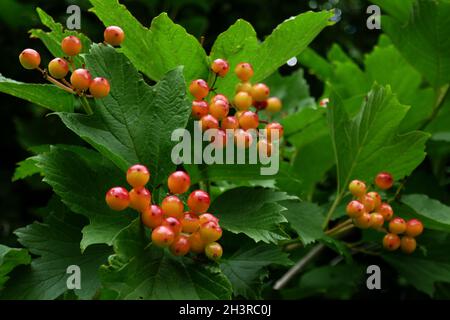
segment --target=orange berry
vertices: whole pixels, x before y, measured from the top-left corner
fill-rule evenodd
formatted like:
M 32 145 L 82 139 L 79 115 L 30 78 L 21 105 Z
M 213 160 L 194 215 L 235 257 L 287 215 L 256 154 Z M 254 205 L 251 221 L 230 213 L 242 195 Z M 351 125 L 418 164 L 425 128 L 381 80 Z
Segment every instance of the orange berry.
M 126 178 L 128 183 L 134 188 L 144 187 L 149 181 L 150 177 L 150 173 L 148 169 L 143 165 L 138 164 L 131 166 L 127 171 Z
M 378 188 L 385 190 L 391 188 L 393 184 L 394 180 L 391 174 L 386 172 L 382 172 L 378 174 L 375 179 L 375 183 Z
M 272 144 L 266 140 L 260 139 L 257 144 L 257 148 L 259 153 L 259 157 L 270 157 L 272 153 Z
M 208 209 L 210 205 L 211 200 L 209 194 L 206 192 L 202 190 L 195 190 L 189 195 L 187 200 L 187 204 L 191 212 L 198 214 L 203 213 L 205 213 Z
M 404 219 L 399 217 L 395 217 L 397 218 L 392 219 L 389 224 L 389 231 L 392 233 L 397 234 L 401 234 L 405 232 L 407 227 L 406 223 Z
M 201 225 L 205 223 L 210 221 L 214 222 L 218 224 L 219 223 L 219 219 L 215 216 L 209 213 L 204 213 L 199 216 L 199 221 L 200 225 Z
M 80 39 L 75 36 L 71 35 L 64 38 L 61 43 L 61 48 L 65 55 L 70 56 L 75 56 L 81 52 L 82 46 Z
M 151 195 L 150 191 L 143 187 L 138 187 L 140 188 L 134 188 L 129 192 L 130 202 L 130 207 L 140 212 L 143 212 L 149 208 L 151 204 Z
M 227 116 L 229 112 L 229 107 L 228 102 L 218 99 L 210 104 L 209 107 L 209 111 L 212 116 L 218 120 L 221 120 Z
M 400 241 L 401 243 L 400 237 L 396 234 L 392 233 L 388 233 L 384 236 L 383 241 L 383 246 L 386 250 L 390 251 L 394 251 L 398 249 L 400 246 Z
M 21 52 L 19 56 L 19 60 L 22 66 L 26 69 L 35 69 L 40 66 L 41 59 L 40 55 L 36 50 L 32 49 L 26 49 Z
M 213 116 L 209 114 L 200 119 L 200 120 L 202 131 L 205 131 L 209 129 L 218 129 L 219 127 L 219 123 L 217 119 Z
M 182 232 L 182 226 L 180 222 L 177 218 L 173 217 L 168 217 L 164 219 L 161 225 L 164 226 L 171 228 L 173 232 L 177 235 Z
M 189 235 L 189 237 L 190 251 L 191 251 L 195 253 L 201 253 L 203 252 L 205 248 L 205 244 L 201 237 L 199 232 L 198 231 Z
M 203 100 L 194 100 L 192 103 L 192 114 L 194 118 L 199 119 L 200 119 L 205 116 L 208 115 L 209 111 L 209 107 L 207 102 Z
M 182 201 L 176 196 L 172 195 L 169 195 L 164 198 L 161 203 L 161 208 L 163 212 L 163 214 L 167 217 L 174 217 L 178 219 L 182 219 L 184 210 L 184 205 Z
M 221 123 L 221 127 L 223 130 L 230 129 L 238 129 L 239 127 L 239 123 L 236 117 L 234 116 L 229 116 L 222 119 Z
M 204 98 L 208 95 L 209 91 L 209 87 L 206 81 L 202 79 L 197 79 L 192 81 L 189 87 L 189 90 L 191 94 L 196 98 L 194 99 L 200 100 Z
M 381 204 L 377 210 L 383 217 L 385 221 L 390 221 L 392 218 L 394 213 L 392 207 L 387 203 L 381 203 Z
M 161 225 L 153 229 L 151 236 L 152 242 L 156 245 L 160 247 L 168 247 L 172 244 L 175 239 L 175 234 L 171 228 L 164 226 Z
M 424 227 L 421 221 L 417 219 L 412 219 L 408 221 L 406 225 L 406 229 L 405 234 L 410 237 L 415 237 L 420 235 L 421 234 L 422 234 Z
M 190 244 L 189 239 L 187 236 L 183 235 L 178 235 L 174 240 L 171 245 L 170 248 L 171 253 L 176 256 L 183 256 L 187 254 L 189 252 L 190 248 Z
M 241 81 L 245 82 L 247 81 L 253 76 L 254 72 L 252 67 L 251 64 L 247 63 L 240 63 L 236 66 L 235 71 L 235 72 L 237 76 Z
M 363 182 L 359 180 L 354 180 L 350 182 L 349 187 L 348 187 L 353 196 L 358 197 L 358 198 L 362 196 L 366 193 L 367 189 L 366 184 Z
M 375 210 L 376 208 L 377 210 L 380 206 L 382 202 L 382 200 L 380 194 L 377 192 L 372 191 L 372 192 L 367 193 L 367 196 L 371 197 L 374 201 Z
M 375 208 L 376 202 L 373 197 L 369 196 L 371 195 L 366 194 L 359 198 L 359 201 L 364 205 L 366 212 L 371 213 L 369 212 L 373 212 Z
M 366 229 L 370 227 L 371 225 L 371 216 L 369 213 L 365 212 L 363 212 L 362 215 L 359 216 L 355 218 L 353 218 L 353 222 L 357 228 Z
M 222 230 L 218 224 L 212 221 L 210 221 L 200 225 L 199 232 L 202 239 L 206 244 L 216 241 L 222 236 Z
M 246 92 L 238 92 L 234 97 L 233 103 L 234 101 L 234 106 L 239 110 L 244 111 L 249 109 L 252 104 L 252 98 L 250 94 Z
M 378 229 L 382 227 L 384 223 L 384 219 L 382 215 L 379 213 L 375 212 L 370 214 L 370 227 L 374 229 Z
M 234 133 L 234 140 L 236 145 L 241 148 L 249 148 L 250 146 L 253 142 L 253 136 L 248 132 L 242 129 L 236 129 Z
M 277 132 L 278 134 L 278 139 L 280 139 L 283 137 L 284 131 L 283 127 L 280 123 L 276 122 L 272 122 L 272 123 L 267 124 L 265 128 L 266 129 L 267 139 L 268 141 L 272 141 L 275 137 L 275 134 L 273 133 Z
M 118 46 L 123 42 L 125 38 L 125 34 L 123 30 L 120 27 L 116 26 L 108 26 L 104 31 L 104 41 L 109 44 L 113 46 Z
M 164 219 L 163 214 L 163 213 L 160 207 L 156 205 L 151 205 L 151 206 L 144 210 L 141 214 L 141 220 L 143 224 L 147 227 L 151 229 L 153 229 L 161 225 Z
M 181 219 L 182 231 L 188 233 L 192 233 L 197 231 L 200 225 L 200 221 L 198 217 L 194 214 L 189 212 L 185 212 L 183 218 Z
M 216 59 L 212 62 L 211 66 L 211 70 L 218 75 L 218 76 L 223 77 L 228 73 L 229 69 L 229 65 L 227 61 L 223 59 Z
M 70 81 L 73 87 L 78 90 L 85 90 L 89 89 L 92 79 L 91 75 L 89 71 L 85 69 L 77 69 L 72 72 L 71 78 L 70 76 Z
M 245 130 L 252 129 L 256 129 L 259 125 L 259 118 L 257 114 L 255 112 L 251 111 L 244 111 L 241 116 L 240 114 L 239 120 L 239 124 L 241 128 Z
M 214 261 L 216 261 L 220 259 L 223 253 L 223 249 L 221 245 L 219 243 L 215 242 L 210 242 L 212 243 L 207 244 L 205 248 L 205 255 L 210 259 Z
M 275 113 L 280 111 L 282 107 L 282 103 L 280 99 L 276 97 L 269 97 L 267 100 L 267 104 L 266 109 L 268 112 Z
M 182 171 L 174 171 L 168 178 L 168 187 L 170 192 L 174 194 L 181 194 L 185 192 L 189 189 L 191 181 L 189 176 L 186 172 Z
M 356 218 L 360 216 L 365 212 L 365 208 L 363 204 L 360 201 L 354 200 L 350 202 L 349 202 L 346 208 L 346 211 L 349 217 L 354 218 Z
M 105 199 L 107 204 L 112 210 L 121 211 L 125 209 L 129 206 L 130 202 L 129 194 L 127 190 L 121 187 L 114 187 L 109 190 L 106 194 L 106 195 Z
M 66 60 L 59 58 L 53 58 L 55 59 L 51 60 L 48 66 L 48 70 L 51 76 L 56 79 L 61 79 L 65 77 L 68 74 L 69 70 L 69 66 Z
M 236 85 L 236 93 L 241 92 L 245 92 L 249 94 L 251 93 L 252 86 L 251 83 L 247 82 L 241 82 Z
M 265 100 L 269 97 L 270 91 L 270 90 L 267 85 L 266 85 L 262 83 L 259 83 L 252 86 L 251 95 L 254 101 L 260 102 Z
M 110 85 L 107 79 L 106 79 L 102 77 L 95 77 L 90 84 L 89 89 L 90 92 L 94 98 L 102 98 L 108 96 L 108 95 L 110 91 Z
M 417 246 L 416 240 L 412 237 L 408 236 L 403 236 L 401 239 L 401 248 L 402 252 L 407 253 L 405 254 L 410 254 L 414 252 Z

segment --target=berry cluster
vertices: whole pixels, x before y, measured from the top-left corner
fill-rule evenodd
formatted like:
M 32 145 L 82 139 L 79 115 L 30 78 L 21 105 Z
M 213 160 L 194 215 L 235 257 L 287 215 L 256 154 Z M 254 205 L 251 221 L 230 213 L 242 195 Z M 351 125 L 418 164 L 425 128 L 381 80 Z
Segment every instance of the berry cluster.
M 133 188 L 128 192 L 124 187 L 113 187 L 106 194 L 106 202 L 111 209 L 120 211 L 129 207 L 136 210 L 140 213 L 142 223 L 152 230 L 151 239 L 154 244 L 161 247 L 168 247 L 173 255 L 180 256 L 186 255 L 190 251 L 197 254 L 204 252 L 209 259 L 218 260 L 222 255 L 223 249 L 217 241 L 222 237 L 222 230 L 219 224 L 219 219 L 213 215 L 207 212 L 210 205 L 210 197 L 208 193 L 202 190 L 196 190 L 190 193 L 186 201 L 189 211 L 185 211 L 185 206 L 183 202 L 177 195 L 185 193 L 190 189 L 190 176 L 185 171 L 175 171 L 168 178 L 167 183 L 170 194 L 163 199 L 160 205 L 152 204 L 152 197 L 150 191 L 145 188 L 150 179 L 150 172 L 144 165 L 134 165 L 128 169 L 126 177 L 127 181 Z
M 402 251 L 409 254 L 415 251 L 416 247 L 415 237 L 419 235 L 423 232 L 423 226 L 422 222 L 416 219 L 412 219 L 407 222 L 402 218 L 398 217 L 393 218 L 394 212 L 391 206 L 386 202 L 382 202 L 382 198 L 378 192 L 374 191 L 367 192 L 368 188 L 364 182 L 359 180 L 352 180 L 349 185 L 349 190 L 356 199 L 352 200 L 347 204 L 346 211 L 356 227 L 363 229 L 371 228 L 385 232 L 384 224 L 388 221 L 388 232 L 383 239 L 383 247 L 391 252 L 401 247 Z M 391 188 L 394 182 L 392 175 L 386 172 L 381 172 L 376 177 L 374 182 L 377 187 L 382 190 L 386 190 Z M 404 234 L 401 239 L 398 235 Z
M 78 55 L 82 49 L 82 43 L 78 37 L 72 35 L 64 38 L 61 42 L 61 48 L 66 57 L 57 57 L 50 61 L 47 69 L 40 69 L 41 59 L 40 55 L 36 50 L 30 49 L 23 50 L 19 56 L 19 61 L 25 69 L 36 69 L 42 73 L 45 79 L 53 83 L 62 89 L 73 94 L 95 98 L 102 98 L 108 96 L 110 89 L 110 85 L 107 79 L 100 77 L 93 78 L 88 70 L 84 68 L 75 69 L 74 64 L 74 57 Z M 122 29 L 116 26 L 110 26 L 105 29 L 104 34 L 104 42 L 113 46 L 118 46 L 123 42 L 125 35 Z M 71 70 L 70 83 L 65 79 Z M 90 94 L 87 94 L 88 90 Z
M 280 111 L 282 104 L 281 100 L 276 97 L 270 97 L 270 90 L 268 86 L 263 83 L 252 84 L 249 82 L 254 72 L 252 66 L 248 63 L 243 62 L 238 64 L 235 69 L 235 73 L 240 80 L 236 88 L 236 93 L 231 102 L 224 94 L 216 94 L 215 89 L 210 87 L 206 81 L 202 79 L 198 79 L 194 80 L 190 83 L 189 90 L 195 99 L 192 103 L 192 115 L 201 122 L 201 126 L 203 131 L 210 129 L 218 129 L 219 145 L 222 146 L 226 143 L 227 136 L 225 130 L 232 130 L 234 135 L 234 142 L 243 141 L 243 145 L 247 148 L 253 143 L 253 136 L 247 131 L 250 129 L 258 129 L 261 123 L 266 123 L 265 128 L 267 131 L 267 139 L 258 141 L 258 147 L 264 146 L 263 150 L 267 150 L 269 156 L 271 151 L 272 133 L 274 130 L 278 130 L 278 137 L 281 138 L 283 134 L 283 129 L 282 125 L 276 122 L 268 123 L 259 119 L 258 112 L 264 109 L 270 113 L 274 113 Z M 225 77 L 231 67 L 225 59 L 215 59 L 211 65 L 211 69 L 214 75 L 214 81 L 212 86 L 214 86 L 217 77 Z M 214 94 L 209 101 L 205 100 L 211 92 Z

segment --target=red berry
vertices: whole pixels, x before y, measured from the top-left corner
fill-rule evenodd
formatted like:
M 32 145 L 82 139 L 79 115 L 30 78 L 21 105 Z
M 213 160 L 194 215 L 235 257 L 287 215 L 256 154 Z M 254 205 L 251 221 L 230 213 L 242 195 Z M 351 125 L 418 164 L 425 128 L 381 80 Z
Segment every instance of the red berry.
M 125 209 L 129 206 L 130 202 L 129 194 L 127 190 L 121 187 L 114 187 L 109 190 L 106 194 L 106 195 L 105 199 L 107 204 L 112 210 L 121 211 Z
M 173 195 L 169 195 L 164 198 L 161 203 L 161 207 L 165 216 L 172 217 L 176 217 L 174 218 L 180 219 L 183 217 L 184 207 L 183 203 L 178 197 Z
M 375 183 L 377 187 L 384 190 L 388 189 L 392 187 L 394 181 L 392 175 L 389 173 L 386 172 L 382 172 L 378 174 L 375 179 Z
M 187 254 L 189 252 L 190 248 L 189 238 L 187 236 L 183 235 L 178 235 L 173 242 L 170 247 L 170 250 L 174 256 L 183 256 Z
M 373 212 L 375 208 L 376 202 L 373 197 L 369 196 L 371 195 L 366 194 L 359 198 L 359 201 L 364 205 L 366 212 L 371 213 L 369 212 Z
M 209 110 L 210 114 L 218 120 L 221 120 L 227 116 L 229 112 L 229 107 L 228 102 L 218 99 L 210 104 L 209 106 Z
M 259 83 L 252 86 L 251 95 L 254 101 L 256 101 L 260 102 L 265 100 L 269 97 L 270 91 L 266 84 L 260 83 Z
M 234 133 L 234 140 L 236 145 L 241 148 L 248 148 L 253 142 L 253 136 L 248 132 L 242 129 L 236 129 Z
M 206 244 L 216 241 L 222 236 L 222 230 L 218 224 L 212 221 L 210 221 L 200 225 L 199 232 L 202 239 Z
M 193 80 L 190 85 L 189 88 L 190 93 L 198 100 L 200 100 L 204 98 L 208 95 L 209 91 L 209 89 L 208 85 L 205 80 L 201 79 L 196 79 L 198 80 Z
M 401 239 L 401 249 L 403 253 L 409 254 L 413 253 L 415 250 L 417 245 L 416 241 L 413 237 L 407 236 L 403 236 Z
M 236 93 L 241 92 L 245 92 L 249 94 L 251 93 L 252 86 L 250 82 L 241 82 L 236 85 Z
M 197 231 L 200 225 L 200 221 L 198 217 L 194 214 L 193 213 L 185 212 L 183 218 L 181 219 L 182 231 L 188 233 L 192 233 Z
M 392 233 L 397 234 L 401 234 L 405 232 L 407 227 L 406 223 L 404 219 L 399 217 L 397 217 L 390 221 L 389 226 L 389 231 Z
M 210 197 L 208 193 L 202 190 L 194 190 L 189 196 L 187 200 L 187 204 L 191 212 L 196 213 L 196 214 L 205 213 L 208 209 L 210 205 Z
M 209 213 L 204 213 L 199 216 L 199 222 L 201 226 L 203 224 L 210 221 L 214 222 L 218 224 L 219 223 L 219 219 L 213 215 Z
M 102 77 L 95 77 L 90 84 L 89 89 L 90 92 L 94 98 L 102 98 L 108 96 L 108 95 L 110 91 L 110 85 L 107 79 L 106 79 Z
M 346 211 L 349 217 L 354 218 L 361 216 L 365 211 L 365 207 L 364 206 L 360 201 L 354 200 L 350 202 L 349 202 L 346 208 Z
M 38 68 L 39 67 L 41 60 L 40 55 L 36 50 L 32 49 L 26 49 L 21 52 L 19 56 L 19 60 L 21 64 L 25 69 L 29 69 L 29 70 Z
M 267 100 L 267 105 L 266 109 L 268 112 L 275 113 L 280 111 L 282 107 L 282 103 L 280 99 L 276 97 L 269 97 Z
M 72 72 L 72 74 L 70 78 L 70 81 L 73 87 L 78 90 L 85 90 L 89 89 L 92 79 L 91 75 L 89 71 L 85 69 L 76 69 L 76 70 Z
M 170 246 L 173 242 L 175 238 L 175 234 L 171 228 L 164 226 L 160 225 L 162 226 L 159 226 L 154 229 L 153 230 L 151 235 L 152 241 L 155 245 L 162 247 L 166 247 Z
M 392 218 L 394 212 L 393 211 L 392 207 L 387 203 L 382 203 L 377 210 L 383 217 L 385 221 L 390 221 Z
M 189 190 L 190 184 L 190 178 L 188 174 L 186 172 L 182 171 L 174 171 L 168 178 L 168 187 L 170 192 L 174 194 L 180 194 L 184 193 Z
M 375 210 L 376 209 L 378 209 L 382 202 L 382 200 L 380 194 L 377 192 L 372 191 L 372 192 L 367 193 L 367 196 L 371 197 L 374 201 Z
M 375 212 L 370 214 L 370 227 L 376 229 L 378 229 L 382 227 L 384 223 L 384 219 L 382 215 L 379 213 Z
M 246 111 L 242 113 L 242 114 L 239 118 L 239 124 L 241 128 L 245 130 L 252 129 L 256 129 L 259 125 L 259 119 L 258 115 L 254 112 L 250 111 Z
M 248 110 L 252 104 L 252 98 L 250 94 L 246 92 L 238 92 L 234 97 L 233 103 L 234 101 L 234 106 L 239 110 Z
M 392 233 L 388 233 L 384 236 L 383 241 L 383 247 L 388 250 L 390 251 L 394 251 L 398 249 L 400 246 L 400 237 L 396 234 Z
M 221 77 L 223 77 L 228 73 L 229 69 L 229 65 L 227 61 L 222 59 L 217 59 L 215 60 L 214 60 L 211 66 L 211 70 L 215 73 L 219 75 Z
M 236 117 L 234 116 L 228 116 L 221 121 L 221 127 L 223 130 L 230 129 L 238 129 L 239 127 L 239 123 Z
M 219 127 L 219 123 L 217 119 L 211 115 L 206 115 L 200 119 L 201 125 L 202 130 L 205 131 L 209 129 L 218 129 Z
M 127 181 L 133 188 L 137 188 L 145 186 L 148 182 L 150 178 L 150 173 L 146 167 L 142 165 L 138 164 L 131 166 L 127 171 L 126 177 Z
M 118 46 L 123 42 L 125 38 L 125 34 L 123 30 L 120 27 L 116 26 L 108 26 L 104 31 L 104 41 L 109 44 L 113 46 Z
M 181 233 L 182 229 L 182 226 L 180 222 L 177 218 L 173 217 L 168 217 L 164 219 L 161 225 L 171 228 L 173 232 L 177 235 L 177 234 Z
M 75 36 L 71 35 L 64 38 L 61 43 L 61 47 L 63 52 L 68 56 L 75 56 L 80 53 L 80 52 L 82 48 L 82 44 L 80 40 Z
M 130 202 L 130 207 L 140 212 L 143 212 L 149 208 L 151 204 L 151 195 L 150 191 L 143 187 L 138 187 L 140 188 L 134 188 L 129 192 Z
M 247 81 L 253 76 L 254 72 L 252 67 L 251 64 L 247 63 L 240 63 L 236 66 L 235 71 L 235 72 L 237 76 L 241 81 L 245 82 Z
M 349 187 L 348 187 L 353 196 L 357 197 L 361 197 L 362 196 L 366 193 L 367 189 L 366 184 L 363 182 L 359 180 L 354 180 L 350 182 Z
M 422 234 L 424 228 L 422 223 L 420 220 L 416 219 L 412 219 L 407 222 L 405 234 L 410 237 L 415 237 L 421 234 Z
M 203 100 L 194 100 L 192 103 L 192 114 L 196 119 L 200 119 L 205 116 L 208 115 L 209 111 L 209 107 L 207 102 Z
M 212 243 L 207 244 L 205 248 L 205 255 L 210 259 L 214 261 L 216 261 L 220 259 L 223 253 L 223 251 L 222 247 L 219 243 L 215 242 L 210 242 Z
M 273 133 L 277 132 L 278 134 L 278 139 L 281 139 L 283 136 L 284 131 L 283 127 L 280 123 L 276 122 L 272 122 L 272 123 L 267 124 L 265 128 L 266 129 L 267 139 L 269 141 L 273 141 L 271 140 L 275 139 L 275 134 Z
M 69 66 L 66 60 L 59 58 L 53 58 L 55 59 L 51 60 L 48 66 L 48 70 L 50 74 L 53 78 L 60 79 L 65 78 L 69 71 Z
M 164 219 L 163 214 L 163 213 L 160 207 L 156 205 L 152 205 L 149 207 L 141 213 L 141 220 L 143 224 L 149 228 L 153 229 L 161 225 Z
M 253 101 L 253 106 L 258 110 L 262 110 L 266 109 L 268 104 L 267 100 L 262 100 L 264 101 Z
M 353 222 L 357 228 L 366 229 L 370 227 L 371 225 L 371 216 L 369 213 L 365 212 L 363 212 L 362 215 L 359 216 L 353 219 Z
M 190 251 L 194 252 L 195 253 L 201 253 L 204 251 L 205 245 L 205 244 L 201 237 L 199 232 L 193 232 L 189 237 Z

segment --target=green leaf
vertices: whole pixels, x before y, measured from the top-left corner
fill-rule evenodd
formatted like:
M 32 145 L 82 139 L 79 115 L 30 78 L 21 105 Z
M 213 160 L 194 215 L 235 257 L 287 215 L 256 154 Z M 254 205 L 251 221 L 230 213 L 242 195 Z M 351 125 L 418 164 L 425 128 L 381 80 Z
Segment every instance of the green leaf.
M 8 274 L 16 267 L 20 265 L 26 265 L 31 262 L 31 258 L 27 250 L 22 248 L 23 249 L 15 248 L 11 248 L 0 244 L 0 289 L 2 289 L 4 284 L 9 278 Z
M 36 174 L 41 173 L 41 169 L 36 165 L 37 163 L 37 156 L 33 156 L 17 163 L 17 167 L 14 173 L 12 180 L 14 182 L 31 176 Z
M 118 0 L 89 0 L 93 6 L 92 10 L 97 16 L 106 26 L 113 25 L 118 25 L 124 30 L 126 37 L 124 41 L 121 45 L 122 52 L 127 56 L 137 69 L 141 71 L 150 78 L 156 81 L 162 79 L 167 72 L 181 65 L 184 65 L 184 74 L 186 81 L 190 81 L 195 78 L 207 76 L 209 68 L 206 54 L 199 41 L 187 33 L 185 29 L 171 20 L 166 13 L 163 13 L 153 19 L 150 28 L 145 27 L 128 12 L 125 6 L 119 4 Z
M 2 92 L 30 102 L 56 112 L 62 111 L 67 112 L 73 112 L 74 108 L 74 96 L 64 91 L 53 85 L 47 84 L 30 84 L 16 81 L 5 77 L 0 74 L 0 92 Z
M 353 119 L 349 117 L 340 98 L 336 95 L 331 99 L 332 103 L 329 107 L 329 122 L 336 159 L 338 175 L 338 193 L 343 192 L 351 179 L 359 179 L 367 181 L 371 181 L 379 171 L 386 171 L 392 173 L 396 180 L 400 179 L 409 174 L 422 162 L 425 156 L 424 146 L 429 135 L 423 132 L 416 131 L 398 135 L 399 126 L 408 111 L 408 107 L 400 104 L 391 92 L 390 87 L 383 87 L 375 84 L 365 99 L 359 112 Z
M 160 248 L 151 245 L 138 218 L 129 227 L 123 230 L 114 241 L 114 250 L 116 254 L 110 257 L 109 266 L 103 266 L 101 270 L 102 285 L 109 290 L 117 292 L 117 299 L 155 299 L 176 300 L 199 299 L 231 299 L 231 286 L 229 282 L 217 266 L 209 265 L 204 265 L 189 258 L 177 258 Z
M 424 224 L 425 228 L 428 229 L 440 230 L 450 232 L 450 207 L 443 204 L 437 200 L 431 199 L 427 196 L 422 194 L 412 194 L 410 195 L 406 195 L 401 198 L 402 203 L 410 207 L 417 215 Z
M 281 249 L 273 245 L 248 243 L 249 244 L 244 245 L 237 251 L 227 258 L 223 258 L 220 262 L 220 267 L 232 284 L 233 288 L 233 292 L 235 296 L 242 296 L 248 299 L 260 299 L 260 293 L 254 287 L 258 287 L 258 283 L 261 275 L 266 267 L 270 265 L 277 265 L 288 266 L 292 264 L 292 261 L 288 258 L 288 254 L 282 252 Z
M 38 165 L 42 170 L 45 177 L 44 181 L 51 185 L 54 191 L 73 212 L 86 216 L 89 220 L 90 224 L 83 228 L 83 238 L 81 242 L 82 251 L 92 244 L 105 244 L 112 245 L 114 239 L 121 230 L 130 224 L 136 213 L 131 210 L 118 213 L 107 206 L 104 199 L 106 192 L 112 187 L 120 185 L 126 186 L 125 173 L 116 167 L 111 162 L 96 152 L 79 147 L 53 147 L 50 152 L 39 156 Z
M 42 223 L 36 222 L 24 228 L 16 230 L 19 242 L 35 255 L 40 257 L 33 260 L 29 268 L 21 269 L 19 273 L 14 273 L 6 284 L 5 289 L 1 291 L 0 298 L 7 299 L 30 300 L 44 300 L 55 299 L 67 291 L 67 279 L 71 275 L 67 273 L 67 268 L 72 265 L 76 265 L 80 268 L 81 276 L 81 289 L 74 289 L 74 293 L 81 299 L 91 299 L 100 287 L 97 271 L 100 265 L 106 261 L 112 250 L 105 246 L 93 246 L 89 248 L 82 254 L 79 245 L 81 238 L 81 229 L 85 222 L 83 218 L 68 211 L 60 202 L 55 200 L 48 209 L 50 211 Z
M 262 241 L 268 243 L 275 243 L 279 240 L 286 239 L 286 235 L 279 229 L 279 224 L 287 221 L 281 213 L 285 208 L 278 204 L 279 201 L 295 198 L 283 192 L 279 192 L 266 188 L 239 187 L 227 191 L 220 195 L 211 205 L 210 212 L 218 217 L 222 228 L 234 233 L 243 233 L 257 242 Z
M 72 130 L 111 160 L 124 171 L 133 164 L 139 163 L 147 165 L 152 175 L 151 182 L 153 186 L 164 180 L 175 167 L 171 160 L 171 151 L 175 143 L 170 140 L 173 130 L 186 127 L 191 108 L 185 97 L 185 84 L 180 67 L 170 72 L 153 87 L 148 86 L 124 55 L 116 52 L 112 47 L 101 45 L 93 45 L 89 54 L 85 56 L 87 66 L 94 76 L 101 76 L 111 79 L 111 90 L 108 96 L 96 101 L 97 105 L 94 116 L 64 113 L 59 115 L 65 124 Z
M 385 11 L 397 19 L 402 22 L 406 22 L 409 17 L 415 0 L 392 0 L 388 1 L 380 0 L 371 0 L 371 2 L 381 7 L 383 12 Z

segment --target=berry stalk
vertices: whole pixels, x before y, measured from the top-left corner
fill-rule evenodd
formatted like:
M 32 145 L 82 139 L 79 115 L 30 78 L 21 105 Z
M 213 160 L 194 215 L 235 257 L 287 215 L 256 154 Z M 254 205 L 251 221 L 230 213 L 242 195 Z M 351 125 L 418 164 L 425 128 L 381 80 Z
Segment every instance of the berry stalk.
M 81 95 L 80 98 L 81 104 L 83 108 L 87 115 L 92 115 L 93 113 L 92 109 L 85 95 Z

